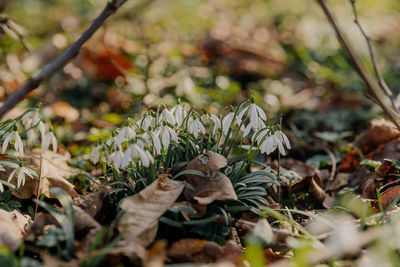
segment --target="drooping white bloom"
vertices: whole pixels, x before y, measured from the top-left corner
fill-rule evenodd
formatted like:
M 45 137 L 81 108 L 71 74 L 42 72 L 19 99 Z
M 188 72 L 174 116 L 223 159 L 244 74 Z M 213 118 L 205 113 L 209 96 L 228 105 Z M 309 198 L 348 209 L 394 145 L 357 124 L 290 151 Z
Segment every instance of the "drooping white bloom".
M 276 135 L 278 139 L 282 142 L 284 142 L 284 143 L 288 149 L 291 149 L 291 146 L 289 141 L 287 137 L 282 131 L 279 130 L 275 132 L 275 137 Z
M 256 124 L 248 123 L 248 125 L 246 127 L 242 126 L 241 129 L 243 132 L 243 137 L 244 137 L 248 136 L 252 128 L 254 132 L 256 132 L 264 128 L 265 128 L 265 124 L 263 120 L 261 118 L 257 118 L 257 122 Z
M 4 188 L 2 183 L 0 183 L 0 192 L 4 192 Z
M 27 131 L 27 142 L 29 146 L 33 145 L 38 138 L 38 135 L 36 130 L 35 129 L 31 129 Z
M 121 165 L 124 169 L 128 165 L 131 160 L 138 159 L 142 162 L 143 166 L 148 167 L 153 160 L 152 155 L 151 157 L 150 153 L 145 153 L 148 151 L 143 150 L 139 145 L 135 144 L 131 144 L 125 152 L 122 159 Z
M 235 115 L 234 112 L 231 112 L 229 113 L 224 117 L 222 121 L 222 126 L 223 132 L 226 136 L 231 126 L 233 119 Z
M 92 151 L 91 155 L 90 156 L 90 160 L 93 164 L 97 164 L 99 162 L 100 158 L 100 151 L 102 147 L 102 145 L 97 145 Z
M 123 154 L 119 149 L 116 151 L 112 152 L 108 159 L 107 165 L 108 164 L 113 164 L 116 169 L 117 167 L 117 169 L 121 167 L 122 160 L 124 155 Z
M 45 131 L 46 131 L 44 123 L 41 121 L 40 122 L 38 126 L 39 130 L 39 131 L 41 135 L 41 140 L 43 141 L 45 138 Z
M 277 147 L 282 155 L 286 154 L 283 144 L 281 143 L 284 142 L 287 148 L 290 149 L 290 143 L 288 139 L 284 133 L 280 131 L 280 130 L 269 136 L 264 139 L 264 138 L 268 133 L 267 130 L 263 131 L 258 135 L 257 140 L 258 143 L 262 141 L 262 143 L 260 147 L 260 151 L 261 153 L 265 153 L 268 155 L 273 152 Z
M 53 152 L 57 153 L 57 140 L 53 132 L 51 131 L 49 131 L 45 136 L 43 140 L 42 139 L 41 149 L 42 147 L 42 152 L 45 153 L 48 149 L 50 145 L 51 144 L 52 144 Z
M 152 144 L 154 148 L 157 153 L 160 153 L 162 148 L 161 145 L 161 143 L 159 138 L 153 131 L 149 131 L 145 133 L 142 136 L 146 141 Z
M 166 125 L 162 125 L 164 126 L 160 126 L 156 131 L 156 133 L 160 138 L 164 149 L 167 149 L 171 141 L 172 140 L 176 142 L 178 141 L 178 137 L 176 133 L 173 129 Z
M 215 135 L 216 133 L 216 131 L 221 129 L 221 122 L 220 117 L 219 119 L 216 115 L 212 114 L 209 117 L 209 118 L 213 123 L 214 124 L 210 127 L 213 127 L 213 133 L 211 134 Z
M 175 125 L 176 121 L 175 118 L 171 112 L 166 108 L 163 108 L 165 109 L 161 112 L 160 117 L 160 122 L 164 120 L 165 121 L 169 123 L 170 124 Z
M 253 103 L 252 103 L 239 112 L 236 118 L 236 123 L 239 125 L 241 122 L 244 114 L 248 111 L 247 116 L 249 119 L 250 117 L 250 123 L 256 125 L 257 123 L 258 118 L 260 118 L 265 121 L 267 119 L 266 116 L 265 112 L 260 107 Z
M 207 133 L 206 132 L 205 128 L 202 123 L 198 118 L 192 119 L 194 118 L 189 118 L 188 123 L 188 129 L 189 133 L 193 134 L 195 138 L 197 138 L 200 131 L 203 134 Z
M 4 140 L 2 147 L 2 153 L 5 153 L 7 149 L 10 142 L 13 143 L 15 149 L 19 154 L 22 157 L 24 155 L 23 148 L 23 144 L 21 139 L 17 131 L 15 130 L 11 131 L 13 132 L 7 134 L 6 138 Z
M 25 129 L 28 129 L 38 124 L 40 120 L 39 116 L 39 112 L 37 110 L 33 110 L 24 115 L 24 116 L 22 119 L 22 124 L 24 125 Z
M 150 127 L 154 127 L 155 125 L 155 120 L 151 115 L 147 114 L 145 114 L 141 119 L 136 122 L 137 125 L 147 131 Z
M 134 138 L 136 134 L 135 133 L 132 129 L 133 128 L 127 127 L 123 127 L 116 137 L 116 138 L 115 142 L 117 146 L 119 146 L 126 140 L 124 139 L 130 138 Z
M 8 181 L 9 183 L 16 174 L 17 178 L 17 187 L 21 187 L 20 186 L 25 184 L 25 175 L 27 175 L 31 178 L 33 179 L 35 175 L 36 176 L 37 176 L 35 172 L 31 169 L 12 162 L 9 162 L 8 167 L 11 167 L 15 169 L 9 174 Z
M 180 104 L 175 106 L 171 109 L 171 113 L 175 116 L 175 120 L 178 127 L 182 126 L 183 121 L 186 116 L 187 116 L 187 112 L 185 111 L 184 106 L 183 104 Z

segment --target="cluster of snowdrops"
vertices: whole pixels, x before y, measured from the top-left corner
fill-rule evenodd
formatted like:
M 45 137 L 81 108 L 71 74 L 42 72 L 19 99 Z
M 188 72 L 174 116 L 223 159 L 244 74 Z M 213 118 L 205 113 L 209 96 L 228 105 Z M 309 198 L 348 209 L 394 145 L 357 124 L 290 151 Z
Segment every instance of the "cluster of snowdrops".
M 197 142 L 196 146 L 198 151 L 202 152 L 213 150 L 227 155 L 235 143 L 235 140 L 240 140 L 239 146 L 250 151 L 257 151 L 267 154 L 274 152 L 277 148 L 281 154 L 285 155 L 285 147 L 290 150 L 290 143 L 287 137 L 281 130 L 279 124 L 274 124 L 268 121 L 265 112 L 251 100 L 242 101 L 236 108 L 231 107 L 230 110 L 222 110 L 217 114 L 210 114 L 206 109 L 201 115 L 188 105 L 179 103 L 171 109 L 161 106 L 155 111 L 145 112 L 140 120 L 129 119 L 125 126 L 118 131 L 112 132 L 111 137 L 106 141 L 100 140 L 98 144 L 93 150 L 90 158 L 93 163 L 102 163 L 117 169 L 141 165 L 147 167 L 154 163 L 155 158 L 166 151 L 172 143 L 177 143 L 180 139 L 193 144 L 193 140 L 202 140 L 200 148 Z M 243 142 L 248 139 L 247 145 Z

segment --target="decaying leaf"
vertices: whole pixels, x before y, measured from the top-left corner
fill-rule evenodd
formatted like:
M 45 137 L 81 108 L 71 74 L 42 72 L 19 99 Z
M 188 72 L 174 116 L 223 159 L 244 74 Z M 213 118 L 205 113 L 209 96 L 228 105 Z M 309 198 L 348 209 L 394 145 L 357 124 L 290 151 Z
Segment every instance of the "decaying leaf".
M 378 120 L 371 120 L 371 128 L 363 132 L 360 136 L 354 143 L 354 145 L 360 148 L 368 147 L 371 149 L 377 148 L 381 144 L 385 143 L 394 139 L 400 137 L 400 133 L 395 126 L 391 122 L 382 119 Z
M 110 190 L 103 186 L 93 193 L 90 193 L 81 197 L 74 199 L 74 204 L 82 209 L 87 213 L 93 218 L 98 214 L 102 207 L 105 194 Z
M 167 256 L 171 259 L 176 262 L 183 262 L 204 263 L 215 262 L 218 257 L 222 255 L 222 250 L 219 245 L 213 242 L 209 242 L 205 240 L 195 239 L 182 239 L 172 244 L 168 251 Z
M 6 245 L 9 249 L 14 251 L 17 250 L 25 233 L 25 227 L 32 222 L 28 215 L 23 215 L 19 212 L 15 210 L 11 212 L 6 211 L 0 208 L 0 245 Z
M 39 195 L 44 194 L 50 198 L 54 197 L 49 193 L 50 188 L 59 187 L 68 193 L 72 198 L 78 197 L 78 195 L 74 188 L 74 186 L 65 179 L 72 174 L 72 168 L 66 163 L 71 157 L 67 154 L 62 155 L 51 151 L 47 151 L 42 154 L 42 163 L 40 185 Z M 26 178 L 24 185 L 20 187 L 20 193 L 13 191 L 13 194 L 20 199 L 28 199 L 32 197 L 32 195 L 37 195 L 37 188 L 39 184 L 38 179 Z M 32 151 L 26 151 L 23 159 L 28 163 L 24 166 L 31 168 L 39 175 L 40 161 L 40 155 L 41 151 L 37 148 Z M 6 180 L 12 170 L 8 169 L 4 172 L 0 172 L 0 179 Z M 12 179 L 11 183 L 17 186 L 17 179 Z
M 207 178 L 194 175 L 186 175 L 185 181 L 189 183 L 194 189 L 185 188 L 184 192 L 185 199 L 189 201 L 194 200 L 201 205 L 207 205 L 216 200 L 236 200 L 237 197 L 230 180 L 222 173 L 219 170 L 227 165 L 227 161 L 225 157 L 212 151 L 209 151 L 204 154 L 197 157 L 188 163 L 187 168 L 189 170 L 194 170 L 202 172 L 206 174 Z
M 382 193 L 381 198 L 382 204 L 384 211 L 400 194 L 400 186 L 398 185 L 399 186 L 394 186 L 388 189 Z
M 167 244 L 165 240 L 160 240 L 156 242 L 155 243 L 155 244 L 148 249 L 146 255 L 146 259 L 143 265 L 146 267 L 163 267 L 166 257 L 166 248 Z
M 158 219 L 176 200 L 181 193 L 184 187 L 184 183 L 172 180 L 165 177 L 159 177 L 151 184 L 139 193 L 122 201 L 120 207 L 126 212 L 121 216 L 118 228 L 120 232 L 125 232 L 124 239 L 127 243 L 138 243 L 145 247 L 149 245 L 154 239 L 156 235 L 158 227 Z
M 326 196 L 325 192 L 323 188 L 322 180 L 315 170 L 311 167 L 300 161 L 288 158 L 290 159 L 282 159 L 280 163 L 283 169 L 287 169 L 291 171 L 282 171 L 282 172 L 279 178 L 279 181 L 283 187 L 290 187 L 292 192 L 302 192 L 306 191 L 310 193 L 319 203 L 323 202 Z
M 205 263 L 217 262 L 221 263 L 221 266 L 231 266 L 231 264 L 235 264 L 236 267 L 241 261 L 242 252 L 240 248 L 232 241 L 227 241 L 224 247 L 222 247 L 215 243 L 209 241 L 197 239 L 182 239 L 172 244 L 167 253 L 168 258 L 176 262 L 182 262 Z

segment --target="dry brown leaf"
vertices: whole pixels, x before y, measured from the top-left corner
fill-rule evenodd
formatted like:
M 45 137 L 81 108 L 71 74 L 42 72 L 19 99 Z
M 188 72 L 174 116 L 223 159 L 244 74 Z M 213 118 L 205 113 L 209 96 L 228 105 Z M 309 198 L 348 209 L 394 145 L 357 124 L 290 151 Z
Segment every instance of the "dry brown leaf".
M 74 204 L 82 209 L 87 213 L 93 218 L 99 213 L 102 208 L 105 194 L 109 191 L 106 186 L 101 186 L 96 192 L 85 195 L 78 198 L 74 199 Z
M 400 186 L 398 185 L 399 186 L 394 186 L 388 189 L 382 193 L 381 198 L 382 203 L 384 211 L 392 202 L 393 201 L 397 198 L 400 193 Z
M 74 186 L 65 179 L 72 174 L 72 168 L 66 163 L 71 157 L 67 154 L 62 155 L 50 151 L 48 151 L 42 154 L 42 162 L 40 188 L 39 195 L 44 194 L 49 198 L 53 198 L 49 192 L 50 188 L 59 187 L 65 191 L 73 198 L 78 197 L 78 195 L 74 188 Z M 25 184 L 18 189 L 20 189 L 20 193 L 13 191 L 13 194 L 20 199 L 28 199 L 37 194 L 38 179 L 32 179 L 26 176 Z M 31 168 L 39 175 L 40 161 L 40 149 L 35 149 L 32 151 L 26 151 L 23 159 L 28 163 L 24 166 Z M 0 172 L 0 179 L 7 180 L 9 175 L 12 170 L 8 169 L 4 172 Z M 17 179 L 11 179 L 11 184 L 17 185 Z
M 163 267 L 166 257 L 166 250 L 167 242 L 163 240 L 158 240 L 152 247 L 148 249 L 146 255 L 146 259 L 144 263 L 144 267 Z
M 390 122 L 382 119 L 380 120 L 375 120 L 371 121 L 371 128 L 363 132 L 360 136 L 354 143 L 354 145 L 360 148 L 368 147 L 373 149 L 377 147 L 381 144 L 385 143 L 396 138 L 400 137 L 400 133 L 395 126 Z
M 175 262 L 205 263 L 214 262 L 222 255 L 222 251 L 220 247 L 216 243 L 198 239 L 182 239 L 172 244 L 168 251 L 167 256 Z
M 51 108 L 56 116 L 62 118 L 64 118 L 67 123 L 70 123 L 75 121 L 79 118 L 80 114 L 78 110 L 73 107 L 68 103 L 63 101 L 59 101 L 61 102 L 57 102 L 51 105 Z
M 196 170 L 206 174 L 207 178 L 194 175 L 187 175 L 185 181 L 189 183 L 195 189 L 194 191 L 187 188 L 183 192 L 187 201 L 196 200 L 201 205 L 207 205 L 211 203 L 215 200 L 238 200 L 230 179 L 218 170 L 228 165 L 225 157 L 212 151 L 209 151 L 204 154 L 200 155 L 188 163 L 187 168 L 189 170 Z
M 237 200 L 237 197 L 232 185 L 231 180 L 219 171 L 211 180 L 199 177 L 197 180 L 193 179 L 188 181 L 195 189 L 195 191 L 185 189 L 185 196 L 187 200 L 193 199 L 197 201 L 200 205 L 207 205 L 211 203 L 216 200 Z
M 14 251 L 17 250 L 25 233 L 25 227 L 32 222 L 31 218 L 27 215 L 23 215 L 19 212 L 15 210 L 11 212 L 6 211 L 0 208 L 0 245 L 6 245 L 9 249 Z
M 293 193 L 294 192 L 301 192 L 308 191 L 320 204 L 325 200 L 326 194 L 323 189 L 323 185 L 322 180 L 315 170 L 301 161 L 289 158 L 287 159 L 282 159 L 280 162 L 281 166 L 284 168 L 294 172 L 301 178 L 288 185 L 284 184 L 283 186 L 290 186 Z
M 158 218 L 174 203 L 181 193 L 184 187 L 184 183 L 172 180 L 165 177 L 159 177 L 151 184 L 139 193 L 123 200 L 120 206 L 125 212 L 121 217 L 118 227 L 120 232 L 125 232 L 124 239 L 128 244 L 133 243 L 137 243 L 145 247 L 149 245 L 154 239 L 156 235 L 158 227 Z

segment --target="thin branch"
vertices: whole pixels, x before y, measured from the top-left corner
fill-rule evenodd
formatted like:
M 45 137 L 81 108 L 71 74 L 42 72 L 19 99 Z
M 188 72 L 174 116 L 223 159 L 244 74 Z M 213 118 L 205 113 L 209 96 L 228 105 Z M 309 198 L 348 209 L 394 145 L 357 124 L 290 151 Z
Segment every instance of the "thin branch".
M 108 2 L 103 10 L 90 26 L 81 36 L 81 37 L 70 46 L 60 55 L 44 67 L 42 71 L 37 75 L 29 80 L 19 89 L 8 98 L 6 99 L 4 103 L 0 108 L 0 118 L 2 117 L 19 102 L 29 93 L 38 87 L 42 82 L 50 77 L 55 73 L 61 69 L 70 61 L 77 55 L 80 49 L 92 36 L 102 25 L 108 17 L 115 13 L 119 7 L 120 7 L 128 0 L 115 0 Z
M 358 14 L 355 4 L 356 6 L 356 0 L 349 0 L 352 6 L 352 8 L 354 16 L 354 22 L 358 27 L 363 36 L 364 37 L 367 44 L 373 68 L 379 84 L 385 93 L 389 98 L 391 102 L 393 107 L 396 111 L 398 114 L 399 112 L 399 108 L 395 101 L 394 96 L 392 92 L 388 86 L 383 78 L 379 69 L 377 65 L 376 59 L 371 42 L 371 38 L 367 35 L 358 18 Z
M 339 27 L 332 13 L 326 4 L 324 0 L 316 0 L 321 7 L 334 30 L 340 43 L 347 53 L 351 61 L 354 65 L 357 72 L 362 79 L 365 83 L 367 87 L 368 96 L 376 103 L 382 108 L 385 113 L 400 131 L 400 115 L 397 113 L 390 107 L 385 104 L 385 100 L 387 96 L 377 82 L 366 69 L 364 65 L 355 52 L 342 31 Z

